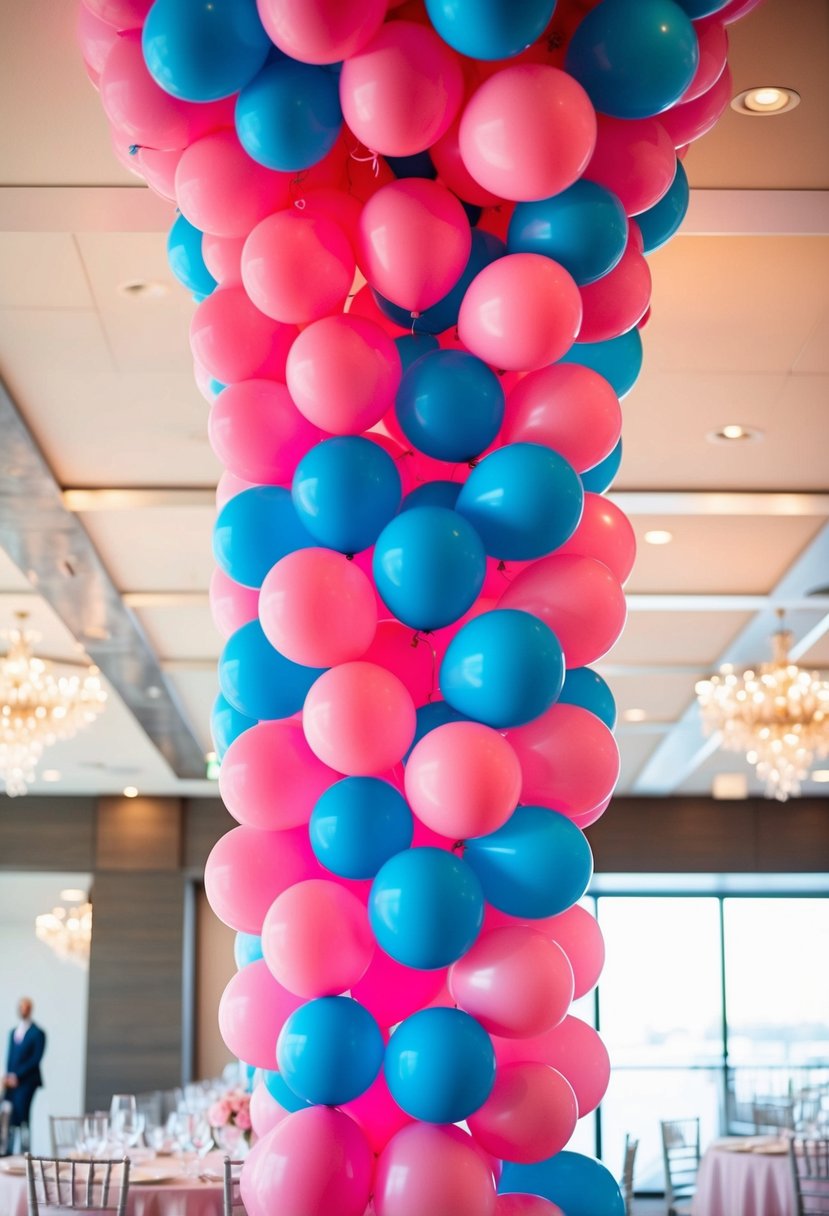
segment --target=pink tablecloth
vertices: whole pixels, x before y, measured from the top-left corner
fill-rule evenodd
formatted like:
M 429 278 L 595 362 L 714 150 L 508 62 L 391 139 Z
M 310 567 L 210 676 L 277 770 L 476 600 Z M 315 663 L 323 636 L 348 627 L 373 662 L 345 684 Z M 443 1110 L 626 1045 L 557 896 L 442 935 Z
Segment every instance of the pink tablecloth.
M 127 1208 L 128 1216 L 222 1216 L 223 1188 L 221 1181 L 202 1182 L 195 1178 L 189 1179 L 181 1177 L 166 1184 L 130 1185 Z M 0 1167 L 0 1216 L 27 1216 L 26 1176 L 6 1173 Z M 80 1209 L 77 1216 L 84 1216 Z
M 706 1151 L 701 1162 L 691 1216 L 795 1216 L 795 1203 L 789 1158 L 785 1153 L 750 1151 L 728 1151 L 719 1142 Z

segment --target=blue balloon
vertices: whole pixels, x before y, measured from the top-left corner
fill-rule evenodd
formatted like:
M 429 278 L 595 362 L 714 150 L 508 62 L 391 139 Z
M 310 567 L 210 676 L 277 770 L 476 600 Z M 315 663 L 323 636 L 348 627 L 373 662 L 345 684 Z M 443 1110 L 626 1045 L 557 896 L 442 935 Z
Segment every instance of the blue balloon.
M 666 194 L 652 207 L 634 217 L 642 235 L 645 255 L 659 248 L 672 238 L 681 226 L 688 208 L 690 195 L 687 174 L 681 162 L 677 159 L 677 168 L 673 183 Z
M 427 481 L 404 496 L 400 509 L 401 513 L 416 508 L 429 506 L 438 507 L 454 511 L 461 488 L 462 483 L 445 480 Z
M 296 1095 L 287 1084 L 278 1071 L 274 1070 L 264 1070 L 263 1081 L 271 1096 L 285 1110 L 292 1113 L 314 1104 Z
M 220 692 L 216 698 L 212 708 L 210 725 L 212 738 L 218 759 L 221 760 L 231 743 L 244 731 L 257 724 L 255 720 L 241 713 L 230 704 Z
M 480 60 L 499 60 L 515 56 L 528 47 L 543 33 L 553 14 L 556 0 L 451 0 L 426 0 L 426 7 L 431 22 L 442 39 L 461 54 Z
M 392 1096 L 399 1107 L 414 1118 L 429 1123 L 446 1124 L 459 1122 L 478 1110 L 491 1094 L 495 1078 L 495 1057 L 491 1037 L 477 1020 L 459 1009 L 438 1007 L 422 1010 L 405 1019 L 393 1033 L 385 1053 L 384 1067 L 385 1077 Z
M 695 21 L 699 19 L 717 12 L 725 8 L 730 0 L 675 0 L 690 18 Z
M 412 364 L 423 355 L 439 349 L 438 339 L 429 334 L 413 333 L 394 339 L 401 360 L 402 370 L 404 374 Z
M 372 777 L 346 777 L 329 787 L 317 801 L 310 817 L 309 828 L 310 843 L 317 859 L 325 868 L 341 877 L 352 879 L 373 879 L 381 866 L 393 856 L 409 847 L 413 833 L 413 819 L 405 798 L 396 788 L 384 780 Z
M 406 966 L 424 970 L 434 970 L 446 967 L 466 953 L 478 936 L 482 927 L 484 907 L 481 885 L 475 874 L 462 858 L 438 848 L 418 847 L 401 852 L 385 863 L 378 873 L 371 888 L 368 907 L 370 923 L 379 947 L 394 959 Z
M 179 214 L 172 225 L 167 242 L 167 254 L 171 271 L 182 285 L 189 291 L 205 296 L 209 295 L 217 285 L 216 281 L 205 265 L 202 252 L 202 232 L 188 221 L 183 215 Z
M 470 203 L 462 199 L 459 199 L 469 222 L 471 227 L 474 227 L 480 219 L 483 213 L 483 208 L 476 204 Z
M 395 406 L 397 419 L 407 439 L 416 449 L 438 460 L 453 462 L 467 462 L 478 456 L 493 442 L 503 422 L 505 398 L 499 377 L 483 361 L 465 351 L 455 350 L 438 350 L 419 359 L 405 372 L 398 389 Z
M 579 828 L 563 815 L 539 806 L 519 806 L 504 825 L 491 834 L 467 840 L 463 857 L 479 878 L 487 901 L 510 916 L 538 919 L 558 914 L 575 904 L 584 894 L 592 875 L 592 856 L 588 842 Z
M 234 581 L 248 587 L 260 587 L 266 575 L 275 563 L 288 554 L 301 549 L 315 546 L 315 540 L 302 524 L 292 502 L 290 491 L 278 486 L 254 486 L 230 498 L 219 513 L 213 532 L 213 552 L 219 566 Z
M 459 712 L 497 729 L 519 726 L 537 718 L 555 702 L 562 688 L 565 666 L 561 647 L 550 627 L 531 613 L 512 609 L 497 609 L 478 615 L 463 625 L 450 643 L 440 667 L 440 687 L 446 702 Z
M 594 343 L 575 343 L 559 362 L 580 364 L 591 368 L 607 379 L 620 399 L 624 398 L 633 387 L 641 371 L 643 358 L 642 342 L 639 330 L 635 327 L 626 333 L 612 339 Z
M 377 1076 L 383 1061 L 384 1045 L 379 1026 L 368 1010 L 350 997 L 334 996 L 311 1000 L 290 1014 L 279 1033 L 276 1053 L 279 1073 L 294 1093 L 312 1103 L 333 1106 L 347 1103 L 366 1091 Z
M 498 559 L 515 561 L 532 560 L 548 555 L 566 542 L 578 526 L 583 508 L 583 493 L 581 481 L 570 464 L 550 447 L 528 443 L 512 443 L 490 453 L 472 470 L 458 497 L 457 511 L 468 519 L 482 538 L 487 554 Z
M 415 630 L 431 631 L 455 622 L 469 610 L 481 591 L 486 573 L 486 557 L 482 541 L 472 526 L 455 511 L 435 506 L 421 506 L 402 512 L 386 526 L 377 539 L 373 559 L 373 573 L 377 590 L 383 601 L 397 618 Z
M 267 639 L 257 619 L 241 627 L 226 642 L 219 663 L 219 683 L 223 696 L 238 712 L 258 721 L 289 717 L 301 709 L 308 691 L 323 670 L 293 663 L 278 652 Z
M 619 1185 L 608 1169 L 598 1161 L 578 1153 L 563 1151 L 546 1160 L 529 1166 L 506 1161 L 497 1188 L 500 1194 L 518 1193 L 536 1195 L 549 1199 L 570 1216 L 624 1216 L 626 1208 Z
M 270 169 L 285 172 L 297 172 L 314 166 L 329 153 L 338 139 L 342 126 L 342 118 L 337 77 L 317 66 L 298 62 L 286 57 L 267 65 L 240 93 L 235 106 L 235 124 L 239 140 L 252 159 Z
M 423 151 L 409 156 L 395 157 L 386 155 L 385 160 L 397 178 L 418 177 L 433 180 L 437 177 L 437 171 L 427 151 Z
M 558 699 L 559 703 L 575 705 L 586 709 L 597 717 L 611 730 L 615 729 L 617 717 L 616 704 L 611 691 L 604 679 L 589 667 L 572 668 L 566 672 L 563 687 Z
M 244 967 L 263 958 L 261 939 L 259 935 L 241 932 L 237 932 L 234 941 L 234 959 L 236 967 L 240 970 Z
M 581 474 L 581 479 L 585 492 L 589 492 L 601 494 L 605 493 L 612 483 L 620 467 L 623 453 L 621 438 L 614 448 L 605 459 L 591 469 Z
M 409 756 L 416 745 L 426 734 L 440 726 L 450 722 L 469 721 L 468 717 L 455 710 L 444 700 L 431 702 L 421 707 L 416 710 L 416 729 L 414 738 L 409 750 L 404 757 L 404 763 L 408 762 Z
M 678 101 L 691 83 L 699 64 L 699 45 L 692 22 L 673 0 L 604 0 L 599 6 L 586 13 L 572 35 L 565 60 L 566 71 L 581 83 L 598 112 L 623 119 L 645 118 L 662 112 Z
M 567 189 L 550 198 L 531 202 L 518 202 L 509 225 L 507 244 L 508 253 L 531 252 L 548 256 L 563 266 L 580 286 L 592 283 L 607 274 L 620 260 L 626 247 L 628 236 L 628 220 L 620 200 L 607 189 L 586 179 L 580 179 Z
M 393 459 L 380 445 L 362 437 L 346 436 L 325 440 L 315 445 L 301 461 L 295 472 L 292 488 L 293 501 L 302 524 L 320 544 L 347 554 L 357 553 L 373 545 L 382 530 L 399 508 L 402 492 L 400 476 Z
M 256 0 L 154 0 L 143 27 L 142 48 L 147 68 L 157 83 L 168 93 L 184 101 L 205 102 L 228 97 L 242 89 L 264 64 L 272 45 L 258 16 Z

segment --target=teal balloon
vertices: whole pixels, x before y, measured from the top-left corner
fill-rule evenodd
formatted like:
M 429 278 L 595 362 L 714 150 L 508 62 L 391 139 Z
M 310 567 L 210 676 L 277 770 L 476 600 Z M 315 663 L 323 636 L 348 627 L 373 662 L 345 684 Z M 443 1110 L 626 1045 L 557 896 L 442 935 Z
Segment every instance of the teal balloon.
M 591 469 L 581 474 L 581 480 L 585 492 L 603 494 L 609 489 L 619 470 L 623 453 L 622 440 L 620 439 L 614 448 L 605 459 Z
M 182 285 L 188 290 L 204 297 L 210 294 L 218 284 L 205 265 L 202 252 L 203 233 L 188 221 L 183 215 L 179 214 L 175 220 L 168 235 L 167 248 L 168 261 L 171 271 Z
M 624 398 L 634 386 L 642 369 L 643 353 L 641 335 L 636 327 L 626 333 L 607 341 L 592 343 L 575 343 L 559 362 L 579 364 L 591 368 L 608 380 L 619 398 Z
M 299 711 L 311 686 L 324 669 L 317 669 L 293 663 L 278 652 L 267 639 L 257 619 L 241 627 L 226 642 L 219 661 L 219 683 L 222 694 L 231 705 L 242 714 L 258 721 L 289 717 Z
M 699 63 L 699 47 L 696 32 L 688 16 L 674 0 L 603 0 L 597 7 L 586 13 L 572 35 L 565 60 L 566 71 L 584 87 L 598 112 L 622 119 L 640 119 L 661 113 L 677 102 L 691 83 Z
M 414 738 L 410 748 L 404 757 L 404 763 L 406 763 L 412 751 L 421 738 L 436 728 L 449 722 L 456 722 L 469 721 L 468 717 L 452 708 L 445 700 L 431 702 L 421 707 L 416 710 L 416 729 Z
M 401 513 L 420 507 L 438 507 L 454 511 L 461 488 L 462 483 L 445 480 L 435 480 L 426 482 L 412 490 L 403 498 L 400 509 Z
M 666 194 L 653 206 L 635 217 L 634 221 L 638 226 L 642 235 L 645 254 L 649 254 L 668 242 L 680 228 L 688 209 L 690 195 L 687 174 L 681 161 L 677 160 L 677 168 L 673 183 Z
M 278 1071 L 274 1070 L 265 1070 L 263 1076 L 264 1083 L 272 1098 L 285 1110 L 292 1113 L 314 1104 L 296 1095 L 287 1084 Z
M 519 54 L 539 38 L 546 28 L 555 10 L 555 0 L 454 0 L 426 0 L 427 11 L 434 28 L 445 42 L 463 55 L 480 60 L 497 60 L 510 58 Z
M 625 1216 L 625 1205 L 619 1185 L 608 1169 L 598 1161 L 578 1153 L 563 1151 L 539 1163 L 524 1165 L 506 1161 L 497 1187 L 499 1194 L 526 1194 L 542 1196 L 558 1206 L 569 1216 Z
M 572 668 L 566 672 L 563 686 L 558 699 L 558 703 L 575 705 L 585 709 L 594 714 L 611 730 L 615 729 L 617 717 L 616 703 L 611 691 L 605 680 L 589 667 Z
M 455 350 L 439 350 L 425 355 L 410 366 L 403 376 L 397 393 L 395 407 L 398 422 L 407 439 L 418 450 L 436 459 L 451 462 L 467 462 L 478 456 L 493 442 L 503 422 L 505 398 L 499 377 L 483 361 L 465 351 Z
M 267 65 L 240 93 L 235 106 L 236 132 L 243 147 L 254 160 L 270 169 L 282 172 L 297 172 L 310 168 L 324 158 L 333 148 L 339 136 L 343 122 L 337 77 L 320 67 L 283 57 Z
M 231 705 L 220 692 L 216 697 L 211 712 L 211 735 L 218 759 L 221 760 L 231 743 L 246 730 L 257 724 L 255 720 L 241 713 Z
M 694 21 L 718 12 L 727 6 L 730 0 L 675 0 L 689 17 Z
M 583 491 L 581 481 L 570 464 L 550 447 L 529 443 L 512 443 L 489 453 L 471 472 L 458 497 L 457 511 L 470 522 L 482 538 L 487 554 L 498 559 L 512 561 L 529 561 L 548 555 L 566 542 L 579 524 L 583 507 Z
M 258 16 L 256 0 L 155 0 L 147 15 L 142 34 L 142 49 L 148 70 L 159 86 L 168 93 L 182 100 L 194 102 L 206 102 L 228 97 L 242 89 L 261 68 L 269 54 L 272 45 Z
M 480 593 L 486 573 L 486 556 L 482 541 L 470 523 L 455 511 L 435 506 L 422 506 L 402 512 L 385 527 L 376 541 L 373 559 L 373 573 L 377 591 L 385 604 L 398 619 L 415 630 L 432 631 L 459 620 L 471 607 Z
M 426 354 L 439 350 L 438 340 L 432 335 L 423 333 L 412 333 L 394 339 L 401 362 L 403 374 L 417 359 Z
M 507 241 L 508 253 L 538 253 L 553 259 L 565 268 L 579 285 L 586 285 L 599 279 L 615 267 L 623 255 L 628 240 L 628 221 L 624 208 L 617 196 L 600 185 L 581 178 L 567 189 L 548 199 L 516 204 L 509 226 Z
M 384 1072 L 388 1088 L 397 1105 L 414 1119 L 435 1124 L 457 1123 L 477 1111 L 490 1096 L 495 1080 L 495 1057 L 491 1037 L 476 1019 L 457 1008 L 432 1008 L 422 1010 L 405 1019 L 393 1033 L 385 1053 Z
M 374 544 L 381 531 L 398 510 L 402 494 L 401 480 L 393 458 L 378 444 L 361 436 L 334 437 L 316 444 L 301 461 L 295 473 L 291 493 L 301 523 L 319 544 L 349 554 L 360 552 Z
M 278 1069 L 288 1087 L 299 1097 L 313 1104 L 336 1106 L 349 1102 L 364 1093 L 377 1077 L 383 1061 L 384 1045 L 379 1026 L 367 1009 L 349 996 L 333 996 L 311 1000 L 289 1015 L 278 1036 L 276 1053 Z
M 538 919 L 558 914 L 575 904 L 584 894 L 592 876 L 592 855 L 587 840 L 579 828 L 563 815 L 539 806 L 519 806 L 507 822 L 492 834 L 467 840 L 463 857 L 480 880 L 487 902 L 511 916 Z
M 258 588 L 273 565 L 287 554 L 315 545 L 315 540 L 300 520 L 288 490 L 277 486 L 254 486 L 230 498 L 219 513 L 213 532 L 213 552 L 219 567 L 234 581 L 248 587 Z
M 483 923 L 484 904 L 481 884 L 470 866 L 454 853 L 431 847 L 407 849 L 393 857 L 382 866 L 372 885 L 368 905 L 370 923 L 379 947 L 392 958 L 406 966 L 424 970 L 436 970 L 448 966 L 462 956 L 478 937 Z
M 234 941 L 234 959 L 237 970 L 263 958 L 261 939 L 259 935 L 241 932 L 237 932 Z
M 413 818 L 405 798 L 395 787 L 382 779 L 371 777 L 346 777 L 329 787 L 317 801 L 310 817 L 309 836 L 312 849 L 319 863 L 336 875 L 350 879 L 372 879 L 384 863 L 410 846 L 413 833 Z

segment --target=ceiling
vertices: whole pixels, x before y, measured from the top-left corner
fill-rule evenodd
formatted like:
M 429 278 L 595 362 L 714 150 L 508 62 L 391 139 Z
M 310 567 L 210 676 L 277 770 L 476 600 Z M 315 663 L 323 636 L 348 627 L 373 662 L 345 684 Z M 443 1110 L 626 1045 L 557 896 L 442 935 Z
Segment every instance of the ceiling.
M 654 281 L 652 315 L 644 331 L 645 371 L 625 403 L 625 458 L 613 495 L 631 516 L 640 544 L 626 633 L 601 665 L 620 703 L 621 793 L 709 793 L 716 772 L 746 772 L 749 792 L 759 792 L 752 774 L 736 756 L 707 755 L 693 707 L 693 683 L 721 661 L 763 659 L 776 603 L 787 604 L 804 660 L 829 665 L 829 601 L 808 596 L 829 586 L 829 122 L 829 9 L 822 0 L 768 0 L 731 31 L 734 92 L 759 84 L 787 84 L 802 93 L 802 105 L 787 115 L 758 119 L 727 112 L 717 129 L 692 148 L 685 162 L 694 194 L 685 233 L 651 258 Z M 166 691 L 187 719 L 202 751 L 210 750 L 208 723 L 220 643 L 207 608 L 213 492 L 220 469 L 206 441 L 206 405 L 193 385 L 186 329 L 194 306 L 167 269 L 163 233 L 173 214 L 115 161 L 101 108 L 73 43 L 74 0 L 5 0 L 0 82 L 0 373 L 54 476 L 160 665 Z M 75 740 L 51 748 L 46 763 L 61 779 L 34 787 L 44 793 L 113 793 L 130 784 L 149 794 L 209 794 L 215 785 L 177 778 L 127 706 L 113 692 L 107 714 Z M 49 656 L 78 662 L 79 643 L 19 569 L 0 550 L 0 625 L 25 607 Z M 762 432 L 758 442 L 713 444 L 705 436 L 732 421 Z M 125 296 L 118 288 L 140 279 L 168 289 L 151 298 Z M 642 538 L 653 527 L 671 531 L 671 544 L 651 547 Z M 644 710 L 644 721 L 624 722 L 629 710 Z

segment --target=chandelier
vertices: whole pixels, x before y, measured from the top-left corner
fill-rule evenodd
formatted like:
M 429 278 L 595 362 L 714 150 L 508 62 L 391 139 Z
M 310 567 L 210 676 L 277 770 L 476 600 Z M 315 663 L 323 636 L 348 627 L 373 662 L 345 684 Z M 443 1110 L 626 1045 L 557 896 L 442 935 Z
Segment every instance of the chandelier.
M 765 786 L 767 796 L 783 801 L 800 793 L 801 782 L 807 779 L 814 761 L 829 754 L 829 681 L 816 672 L 801 669 L 788 657 L 792 641 L 792 632 L 782 628 L 772 636 L 773 658 L 756 669 L 737 670 L 731 665 L 722 666 L 718 674 L 695 684 L 705 734 L 721 733 L 723 748 L 743 754 Z M 782 623 L 783 611 L 778 610 L 778 617 Z
M 44 749 L 60 739 L 70 738 L 90 723 L 103 711 L 106 699 L 97 668 L 91 667 L 85 675 L 52 675 L 51 663 L 34 657 L 32 647 L 38 636 L 22 627 L 28 613 L 17 613 L 21 626 L 1 632 L 9 643 L 7 652 L 0 660 L 0 779 L 5 785 L 6 794 L 11 797 L 25 794 L 29 785 L 35 778 L 35 771 Z
M 51 912 L 38 915 L 35 920 L 35 931 L 36 937 L 50 947 L 61 960 L 71 962 L 83 968 L 87 968 L 90 954 L 92 927 L 92 905 L 88 901 L 80 905 L 67 907 L 62 905 L 54 907 Z

